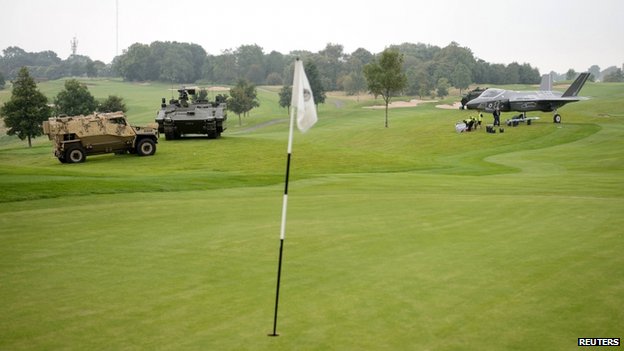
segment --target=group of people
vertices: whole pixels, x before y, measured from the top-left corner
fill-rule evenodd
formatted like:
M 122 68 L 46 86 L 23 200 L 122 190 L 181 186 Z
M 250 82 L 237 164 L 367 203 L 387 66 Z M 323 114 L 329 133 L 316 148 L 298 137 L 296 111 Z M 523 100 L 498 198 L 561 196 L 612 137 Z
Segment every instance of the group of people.
M 477 117 L 471 116 L 464 120 L 462 121 L 465 125 L 465 131 L 471 131 L 476 128 L 481 126 L 483 118 L 483 116 L 481 112 Z
M 477 117 L 471 116 L 461 122 L 458 122 L 456 126 L 457 132 L 471 131 L 481 127 L 483 119 L 483 115 L 480 111 Z M 500 108 L 497 106 L 493 112 L 494 123 L 493 121 L 493 126 L 500 126 Z

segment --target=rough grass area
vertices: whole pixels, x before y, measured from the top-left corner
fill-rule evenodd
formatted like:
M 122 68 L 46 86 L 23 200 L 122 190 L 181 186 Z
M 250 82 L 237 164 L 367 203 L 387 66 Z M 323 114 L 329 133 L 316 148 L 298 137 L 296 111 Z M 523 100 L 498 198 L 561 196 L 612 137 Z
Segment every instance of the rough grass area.
M 361 108 L 375 102 L 333 97 L 319 108 L 319 123 L 306 134 L 295 134 L 277 339 L 266 336 L 272 329 L 287 130 L 287 123 L 266 123 L 287 117 L 286 110 L 278 108 L 275 88 L 260 88 L 261 108 L 241 120 L 230 114 L 230 126 L 221 139 L 160 140 L 154 157 L 107 155 L 89 157 L 84 164 L 61 164 L 52 156 L 50 141 L 38 137 L 32 149 L 14 137 L 0 136 L 0 349 L 5 350 L 151 350 L 567 350 L 576 348 L 577 337 L 622 337 L 624 290 L 624 231 L 624 84 L 588 84 L 581 92 L 592 99 L 561 108 L 564 124 L 551 124 L 551 114 L 538 114 L 542 120 L 530 126 L 507 127 L 505 133 L 487 134 L 484 130 L 463 134 L 454 133 L 454 124 L 472 112 L 436 109 L 432 103 L 390 111 L 390 129 L 383 128 L 383 112 Z M 133 85 L 115 81 L 95 80 L 88 87 L 98 97 L 114 94 L 126 96 L 132 122 L 151 122 L 168 85 Z M 40 88 L 52 97 L 62 86 L 62 81 L 42 83 Z

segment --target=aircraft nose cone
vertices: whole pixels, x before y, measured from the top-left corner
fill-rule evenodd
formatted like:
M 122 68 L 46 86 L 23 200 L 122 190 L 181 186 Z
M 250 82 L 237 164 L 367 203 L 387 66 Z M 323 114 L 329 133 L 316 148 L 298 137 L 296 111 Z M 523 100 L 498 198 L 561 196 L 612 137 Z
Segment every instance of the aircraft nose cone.
M 480 103 L 480 102 L 472 100 L 473 101 L 469 101 L 466 105 L 467 109 L 478 109 L 481 104 Z

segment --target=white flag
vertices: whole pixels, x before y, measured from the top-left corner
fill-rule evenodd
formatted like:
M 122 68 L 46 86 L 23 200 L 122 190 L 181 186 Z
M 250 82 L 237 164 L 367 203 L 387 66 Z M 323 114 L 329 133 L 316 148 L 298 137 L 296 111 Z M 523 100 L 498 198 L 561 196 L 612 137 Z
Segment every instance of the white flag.
M 317 122 L 317 115 L 312 91 L 304 70 L 303 63 L 301 60 L 296 60 L 294 74 L 292 96 L 291 105 L 297 117 L 297 125 L 299 130 L 304 133 Z

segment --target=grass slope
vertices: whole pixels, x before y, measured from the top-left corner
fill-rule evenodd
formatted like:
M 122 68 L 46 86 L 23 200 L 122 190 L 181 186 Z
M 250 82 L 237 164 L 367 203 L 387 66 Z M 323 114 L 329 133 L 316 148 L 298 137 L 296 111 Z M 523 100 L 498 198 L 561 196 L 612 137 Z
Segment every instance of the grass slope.
M 564 124 L 552 125 L 550 113 L 533 125 L 507 129 L 504 134 L 455 134 L 452 125 L 470 112 L 435 109 L 433 104 L 391 111 L 389 129 L 383 129 L 383 112 L 360 108 L 373 102 L 331 98 L 319 108 L 320 123 L 307 133 L 295 135 L 278 331 L 280 338 L 268 338 L 272 323 L 287 123 L 278 122 L 256 130 L 252 127 L 286 117 L 270 87 L 260 89 L 261 107 L 238 126 L 237 116 L 230 115 L 230 127 L 220 140 L 161 141 L 154 157 L 104 155 L 91 157 L 82 165 L 63 165 L 52 157 L 49 142 L 40 137 L 31 150 L 13 138 L 3 137 L 0 146 L 0 302 L 0 349 L 23 350 L 72 349 L 258 350 L 399 349 L 567 350 L 575 347 L 578 337 L 621 337 L 624 295 L 623 272 L 624 154 L 624 84 L 589 84 L 582 92 L 593 99 L 562 108 Z M 96 80 L 89 89 L 103 95 L 122 92 L 129 102 L 131 120 L 150 122 L 165 87 Z M 42 90 L 51 95 L 63 82 L 42 83 Z

